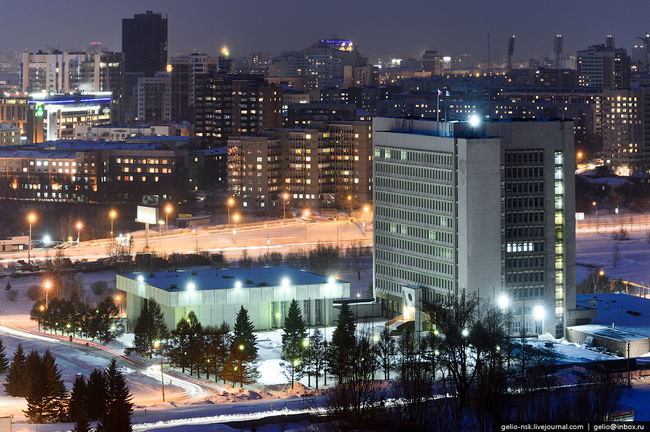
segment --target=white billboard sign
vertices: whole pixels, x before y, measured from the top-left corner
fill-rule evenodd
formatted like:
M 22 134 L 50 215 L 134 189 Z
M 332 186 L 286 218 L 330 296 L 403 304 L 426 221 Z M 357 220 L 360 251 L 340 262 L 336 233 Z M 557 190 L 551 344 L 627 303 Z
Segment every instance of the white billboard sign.
M 137 206 L 137 215 L 136 222 L 154 224 L 154 225 L 158 223 L 158 207 Z

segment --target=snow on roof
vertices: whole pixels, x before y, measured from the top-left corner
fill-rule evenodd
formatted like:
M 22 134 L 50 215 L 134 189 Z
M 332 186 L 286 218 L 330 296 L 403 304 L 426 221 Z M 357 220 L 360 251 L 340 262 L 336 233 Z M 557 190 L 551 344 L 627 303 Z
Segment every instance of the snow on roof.
M 277 267 L 247 268 L 220 270 L 209 270 L 166 272 L 148 273 L 144 272 L 118 275 L 133 280 L 140 280 L 148 285 L 169 291 L 171 291 L 170 285 L 174 284 L 179 289 L 185 289 L 191 282 L 194 290 L 209 290 L 267 286 L 281 286 L 286 283 L 291 286 L 302 285 L 320 285 L 330 282 L 327 277 L 304 271 L 298 270 L 284 266 Z M 342 280 L 334 279 L 333 283 L 349 283 Z
M 576 295 L 576 301 L 578 305 L 589 307 L 590 300 L 594 300 L 590 303 L 596 306 L 597 312 L 597 316 L 591 320 L 591 324 L 599 324 L 609 328 L 614 324 L 616 329 L 630 332 L 634 334 L 650 337 L 650 299 L 646 299 L 642 297 L 619 293 L 621 294 L 614 294 Z
M 622 185 L 631 184 L 630 181 L 622 178 L 609 176 L 605 177 L 593 177 L 590 175 L 597 175 L 592 172 L 586 172 L 578 175 L 585 181 L 592 184 L 619 186 Z
M 600 324 L 586 324 L 588 325 L 571 326 L 567 327 L 568 329 L 581 332 L 587 334 L 623 342 L 630 342 L 648 339 L 648 336 L 642 335 L 619 329 L 605 326 Z

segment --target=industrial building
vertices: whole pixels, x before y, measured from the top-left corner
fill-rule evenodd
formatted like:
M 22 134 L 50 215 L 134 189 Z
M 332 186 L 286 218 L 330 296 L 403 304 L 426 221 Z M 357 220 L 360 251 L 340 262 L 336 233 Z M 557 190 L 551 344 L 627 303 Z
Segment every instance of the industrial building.
M 219 270 L 176 271 L 149 273 L 138 273 L 117 275 L 116 284 L 117 289 L 126 293 L 127 315 L 129 322 L 136 322 L 144 304 L 150 299 L 155 299 L 160 305 L 168 328 L 175 328 L 177 322 L 193 311 L 202 325 L 218 326 L 225 321 L 231 328 L 235 325 L 236 316 L 242 306 L 247 310 L 255 330 L 265 330 L 281 327 L 292 300 L 297 300 L 305 321 L 309 325 L 333 325 L 335 320 L 333 300 L 350 297 L 350 283 L 282 266 L 275 267 Z

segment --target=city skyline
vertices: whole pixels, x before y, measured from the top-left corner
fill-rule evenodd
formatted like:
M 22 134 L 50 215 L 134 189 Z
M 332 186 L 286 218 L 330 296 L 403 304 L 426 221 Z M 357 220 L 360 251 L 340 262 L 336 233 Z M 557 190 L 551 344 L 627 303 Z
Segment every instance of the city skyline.
M 517 37 L 514 59 L 553 57 L 553 39 L 556 34 L 564 35 L 564 56 L 569 55 L 592 44 L 604 43 L 606 34 L 614 35 L 617 46 L 629 49 L 641 43 L 637 38 L 648 30 L 641 12 L 648 9 L 647 3 L 637 0 L 628 1 L 625 8 L 612 9 L 610 3 L 601 0 L 590 2 L 588 10 L 581 4 L 551 0 L 542 8 L 507 0 L 488 3 L 476 0 L 465 2 L 461 8 L 456 2 L 442 5 L 420 0 L 411 0 L 398 6 L 386 0 L 375 0 L 370 8 L 366 2 L 329 1 L 326 5 L 284 0 L 274 3 L 254 1 L 219 4 L 197 0 L 181 3 L 168 0 L 131 2 L 119 0 L 84 11 L 79 9 L 79 2 L 64 0 L 54 9 L 43 7 L 35 9 L 33 4 L 13 3 L 2 8 L 6 15 L 13 18 L 2 24 L 6 34 L 19 36 L 0 40 L 0 52 L 45 50 L 46 46 L 62 49 L 85 49 L 90 42 L 99 42 L 111 51 L 121 51 L 121 19 L 151 10 L 169 17 L 169 56 L 196 51 L 216 54 L 227 45 L 232 56 L 246 56 L 255 51 L 266 51 L 276 55 L 283 51 L 302 49 L 318 39 L 336 36 L 354 41 L 362 54 L 371 57 L 393 54 L 405 49 L 414 57 L 419 57 L 427 48 L 454 55 L 469 53 L 478 58 L 487 58 L 487 36 L 489 32 L 492 55 L 505 54 L 509 37 L 513 34 Z M 29 32 L 24 32 L 26 22 L 30 23 Z

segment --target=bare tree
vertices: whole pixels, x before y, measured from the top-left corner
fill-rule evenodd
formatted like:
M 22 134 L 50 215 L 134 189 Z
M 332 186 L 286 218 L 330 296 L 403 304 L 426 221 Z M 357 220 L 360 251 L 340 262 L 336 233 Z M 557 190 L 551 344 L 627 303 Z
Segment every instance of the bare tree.
M 348 247 L 345 252 L 345 257 L 349 268 L 357 273 L 358 279 L 360 281 L 360 274 L 372 267 L 372 248 L 368 246 L 364 246 L 359 240 L 354 240 Z

